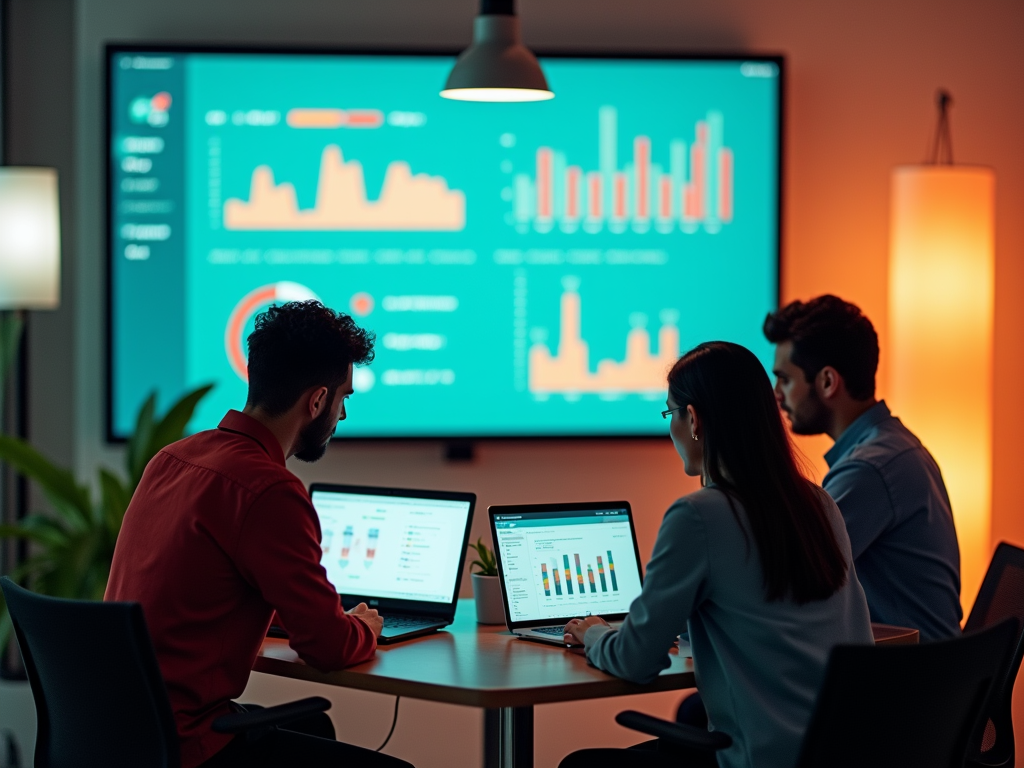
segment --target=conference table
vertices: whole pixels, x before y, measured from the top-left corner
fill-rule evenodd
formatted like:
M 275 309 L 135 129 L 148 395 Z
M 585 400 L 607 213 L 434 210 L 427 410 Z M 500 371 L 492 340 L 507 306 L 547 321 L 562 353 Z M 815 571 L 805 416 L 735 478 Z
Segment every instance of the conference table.
M 485 712 L 484 739 L 484 768 L 533 768 L 533 706 L 541 704 L 684 689 L 696 686 L 692 660 L 685 651 L 670 651 L 670 665 L 652 683 L 638 685 L 611 676 L 589 665 L 581 651 L 569 651 L 562 647 L 517 639 L 504 626 L 476 624 L 473 600 L 460 599 L 454 623 L 441 632 L 389 646 L 380 646 L 375 658 L 365 663 L 336 672 L 322 672 L 303 663 L 283 639 L 266 638 L 252 669 L 262 673 L 385 694 L 483 708 Z M 874 625 L 876 643 L 917 642 L 917 631 Z

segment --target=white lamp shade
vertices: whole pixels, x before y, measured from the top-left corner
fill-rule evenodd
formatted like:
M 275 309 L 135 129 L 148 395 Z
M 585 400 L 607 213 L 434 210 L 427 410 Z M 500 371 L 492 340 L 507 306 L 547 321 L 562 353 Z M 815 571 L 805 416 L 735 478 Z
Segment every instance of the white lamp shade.
M 57 172 L 49 168 L 0 167 L 0 310 L 19 309 L 56 309 L 60 300 L 60 233 Z

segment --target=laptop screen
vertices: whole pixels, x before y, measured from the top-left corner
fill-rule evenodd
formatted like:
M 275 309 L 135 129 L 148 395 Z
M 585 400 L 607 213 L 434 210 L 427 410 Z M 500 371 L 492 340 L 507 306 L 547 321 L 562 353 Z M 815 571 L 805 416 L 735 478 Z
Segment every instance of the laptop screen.
M 322 563 L 330 580 L 339 594 L 451 604 L 463 558 L 463 548 L 471 506 L 471 501 L 332 491 L 314 487 L 310 497 L 319 517 L 322 533 Z
M 517 513 L 494 513 L 493 523 L 508 603 L 510 622 L 514 623 L 579 616 L 625 614 L 641 590 L 641 578 L 628 508 L 599 508 Z

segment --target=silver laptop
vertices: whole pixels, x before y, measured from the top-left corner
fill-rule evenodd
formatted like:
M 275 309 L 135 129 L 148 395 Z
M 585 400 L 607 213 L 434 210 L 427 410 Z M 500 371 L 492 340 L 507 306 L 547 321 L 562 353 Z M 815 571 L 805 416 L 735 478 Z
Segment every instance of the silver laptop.
M 364 601 L 383 616 L 383 630 L 377 642 L 387 644 L 430 633 L 451 624 L 454 619 L 476 494 L 342 485 L 314 484 L 310 488 L 310 496 L 319 518 L 322 535 L 322 563 L 346 610 Z
M 488 509 L 498 568 L 507 627 L 521 638 L 562 645 L 564 625 L 572 618 L 600 615 L 615 626 L 625 619 L 631 603 L 641 593 L 642 572 L 630 505 L 624 501 L 582 503 L 492 506 Z

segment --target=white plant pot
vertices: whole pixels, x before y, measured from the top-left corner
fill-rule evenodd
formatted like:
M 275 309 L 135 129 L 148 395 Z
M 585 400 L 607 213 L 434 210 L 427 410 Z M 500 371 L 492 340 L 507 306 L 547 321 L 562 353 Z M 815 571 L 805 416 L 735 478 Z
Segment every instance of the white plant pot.
M 478 624 L 506 624 L 505 619 L 500 585 L 498 576 L 483 576 L 473 572 L 472 581 L 474 598 Z

